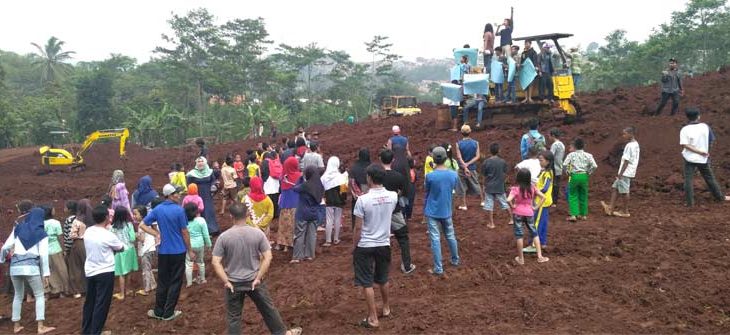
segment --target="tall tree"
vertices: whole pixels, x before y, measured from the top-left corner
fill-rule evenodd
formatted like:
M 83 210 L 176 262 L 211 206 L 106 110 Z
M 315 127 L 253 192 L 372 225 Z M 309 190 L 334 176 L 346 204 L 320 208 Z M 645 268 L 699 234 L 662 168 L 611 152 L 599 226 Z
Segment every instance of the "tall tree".
M 79 132 L 81 136 L 99 129 L 106 129 L 115 127 L 113 115 L 113 109 L 112 100 L 114 96 L 113 83 L 113 74 L 109 71 L 105 69 L 100 69 L 88 74 L 79 80 L 76 86 L 77 92 L 77 103 L 78 113 L 76 123 L 76 128 Z
M 31 43 L 38 51 L 36 55 L 39 58 L 33 63 L 40 71 L 40 80 L 41 84 L 49 81 L 54 82 L 62 78 L 68 71 L 70 66 L 67 62 L 73 58 L 74 51 L 62 51 L 65 42 L 55 37 L 51 37 L 43 47 L 35 43 Z

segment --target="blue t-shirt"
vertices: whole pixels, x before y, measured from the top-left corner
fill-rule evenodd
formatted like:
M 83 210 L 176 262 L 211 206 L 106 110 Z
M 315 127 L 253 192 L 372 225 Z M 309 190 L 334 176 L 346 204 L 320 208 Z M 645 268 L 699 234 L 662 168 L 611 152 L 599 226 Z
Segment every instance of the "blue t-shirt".
M 407 148 L 408 141 L 407 137 L 400 135 L 395 135 L 390 138 L 391 142 L 391 147 L 394 148 L 398 145 L 404 148 Z
M 500 47 L 502 47 L 506 45 L 511 45 L 512 43 L 512 28 L 510 27 L 505 27 L 504 29 L 500 30 L 498 35 L 500 36 Z
M 424 211 L 424 215 L 431 218 L 444 219 L 452 217 L 452 193 L 456 186 L 458 181 L 458 177 L 457 173 L 451 170 L 435 170 L 426 176 L 425 184 L 426 196 L 426 203 Z
M 187 229 L 188 222 L 183 208 L 170 200 L 166 200 L 153 209 L 143 220 L 146 225 L 150 226 L 156 221 L 161 235 L 161 243 L 158 249 L 158 254 L 181 254 L 186 252 L 187 248 L 182 235 L 182 229 Z
M 478 144 L 476 140 L 469 138 L 463 139 L 458 142 L 458 147 L 461 154 L 462 159 L 465 163 L 471 160 L 476 157 Z M 467 167 L 472 171 L 476 171 L 477 166 L 474 162 Z

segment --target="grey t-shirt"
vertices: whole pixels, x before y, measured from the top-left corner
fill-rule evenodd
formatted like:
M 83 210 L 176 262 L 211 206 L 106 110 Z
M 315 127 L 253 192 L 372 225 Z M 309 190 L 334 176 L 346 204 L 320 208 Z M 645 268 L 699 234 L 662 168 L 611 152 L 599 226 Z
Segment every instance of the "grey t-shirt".
M 325 167 L 322 156 L 318 153 L 314 152 L 306 152 L 302 158 L 300 163 L 300 167 L 301 171 L 303 171 L 309 166 L 314 166 L 319 168 L 324 167 Z
M 493 156 L 484 161 L 483 169 L 483 173 L 485 177 L 485 193 L 490 194 L 505 194 L 505 182 L 506 174 L 508 171 L 508 167 L 504 159 L 497 156 Z
M 226 273 L 230 281 L 235 282 L 250 282 L 255 279 L 260 267 L 260 255 L 270 249 L 269 241 L 265 235 L 260 229 L 245 225 L 235 225 L 219 236 L 213 248 L 213 256 L 222 257 L 222 261 Z
M 373 247 L 390 246 L 391 218 L 394 210 L 397 204 L 398 196 L 396 192 L 389 191 L 382 187 L 377 188 L 371 188 L 368 193 L 364 194 L 358 198 L 354 208 L 354 215 L 363 219 L 361 238 L 358 243 L 358 247 L 369 248 Z
M 564 144 L 560 141 L 556 140 L 551 146 L 550 150 L 554 157 L 554 163 L 555 175 L 560 176 L 563 174 L 563 162 L 565 158 L 565 148 Z

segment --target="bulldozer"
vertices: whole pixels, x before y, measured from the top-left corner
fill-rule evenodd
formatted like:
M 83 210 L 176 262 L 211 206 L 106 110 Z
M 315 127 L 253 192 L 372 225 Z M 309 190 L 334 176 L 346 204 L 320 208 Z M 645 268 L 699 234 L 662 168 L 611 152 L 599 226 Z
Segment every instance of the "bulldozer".
M 95 131 L 88 135 L 79 150 L 74 154 L 63 148 L 57 148 L 53 146 L 42 146 L 39 150 L 41 157 L 41 164 L 48 172 L 52 167 L 59 166 L 69 166 L 72 170 L 77 169 L 85 169 L 85 164 L 83 156 L 92 146 L 97 140 L 108 138 L 120 138 L 120 143 L 119 150 L 120 158 L 124 159 L 126 155 L 125 147 L 127 138 L 129 137 L 129 131 L 126 127 L 121 129 L 108 129 Z M 68 132 L 51 132 L 55 135 L 61 134 L 65 135 Z
M 399 116 L 407 116 L 420 114 L 421 110 L 418 106 L 416 97 L 412 96 L 386 96 L 381 99 L 380 110 L 380 117 Z
M 566 54 L 558 40 L 574 36 L 571 34 L 553 33 L 549 34 L 513 38 L 513 41 L 530 41 L 535 42 L 539 45 L 547 41 L 552 41 L 556 49 L 562 65 L 557 67 L 552 77 L 554 89 L 554 96 L 555 104 L 538 101 L 531 103 L 525 103 L 507 104 L 491 100 L 485 107 L 485 120 L 487 124 L 502 123 L 522 122 L 530 118 L 551 119 L 557 119 L 562 118 L 565 123 L 571 123 L 581 118 L 582 110 L 575 96 L 575 88 L 571 74 L 567 67 Z M 516 82 L 516 95 L 518 101 L 524 99 L 525 93 Z M 537 94 L 538 78 L 535 78 L 530 88 L 534 90 L 533 98 Z M 505 83 L 503 90 L 507 90 L 507 83 Z M 493 83 L 489 85 L 493 87 Z

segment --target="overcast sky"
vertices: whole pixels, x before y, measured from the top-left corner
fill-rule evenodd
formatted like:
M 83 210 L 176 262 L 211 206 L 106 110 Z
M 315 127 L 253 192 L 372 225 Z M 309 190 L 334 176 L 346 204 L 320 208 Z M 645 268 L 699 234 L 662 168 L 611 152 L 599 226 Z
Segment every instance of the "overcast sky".
M 166 0 L 86 1 L 76 0 L 56 1 L 23 0 L 19 1 L 3 1 L 0 16 L 0 49 L 24 54 L 34 51 L 31 41 L 42 45 L 52 35 L 66 42 L 66 50 L 76 51 L 76 61 L 103 60 L 114 52 L 135 57 L 140 62 L 148 61 L 155 46 L 162 45 L 161 34 L 169 31 L 167 22 L 173 12 L 183 15 L 192 8 L 206 7 L 221 23 L 234 18 L 264 18 L 270 37 L 276 44 L 283 43 L 298 46 L 316 42 L 324 48 L 347 51 L 358 62 L 369 59 L 363 43 L 376 35 L 390 36 L 394 51 L 410 61 L 418 57 L 434 58 L 451 57 L 451 50 L 466 43 L 476 46 L 481 45 L 484 24 L 500 22 L 509 15 L 510 5 L 515 9 L 515 37 L 555 32 L 576 34 L 564 44 L 585 46 L 592 41 L 601 43 L 606 35 L 614 29 L 626 29 L 629 39 L 643 41 L 656 26 L 669 21 L 672 12 L 684 10 L 686 0 L 529 0 L 477 1 L 473 0 L 427 1 L 380 0 L 358 1 L 293 0 L 279 1 Z

